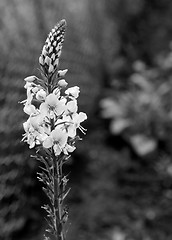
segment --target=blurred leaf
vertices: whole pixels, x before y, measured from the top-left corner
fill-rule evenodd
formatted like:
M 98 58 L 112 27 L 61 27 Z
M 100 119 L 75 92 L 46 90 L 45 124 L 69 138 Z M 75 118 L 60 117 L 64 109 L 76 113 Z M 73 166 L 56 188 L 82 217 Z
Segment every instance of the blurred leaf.
M 138 86 L 143 90 L 147 92 L 151 92 L 153 89 L 153 87 L 150 81 L 147 80 L 149 79 L 146 79 L 144 75 L 137 73 L 133 73 L 135 74 L 132 74 L 130 78 L 132 82 Z
M 132 145 L 136 151 L 140 156 L 144 156 L 152 152 L 156 149 L 157 145 L 156 141 L 153 139 L 151 139 L 147 137 L 144 135 L 135 135 L 130 137 L 130 141 Z
M 129 127 L 131 124 L 130 120 L 126 119 L 121 119 L 117 118 L 116 120 L 112 120 L 110 124 L 110 130 L 112 134 L 118 134 L 122 133 L 125 129 Z
M 120 104 L 109 98 L 105 98 L 107 99 L 102 99 L 100 102 L 100 106 L 102 109 L 101 114 L 103 118 L 108 118 L 119 117 L 123 116 L 123 110 L 120 105 Z

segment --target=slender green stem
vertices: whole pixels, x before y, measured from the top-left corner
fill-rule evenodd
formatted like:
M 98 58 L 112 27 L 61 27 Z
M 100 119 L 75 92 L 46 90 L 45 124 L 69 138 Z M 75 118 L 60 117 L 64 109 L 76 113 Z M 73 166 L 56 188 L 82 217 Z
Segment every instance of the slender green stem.
M 54 183 L 54 208 L 55 220 L 55 224 L 56 234 L 57 240 L 64 240 L 64 238 L 62 226 L 62 205 L 60 201 L 60 192 L 61 194 L 60 187 L 60 180 L 59 163 L 53 151 L 53 171 L 54 177 L 53 175 Z
M 55 219 L 55 227 L 57 240 L 64 240 L 63 228 L 62 219 L 62 213 L 63 209 L 61 198 L 61 191 L 60 186 L 62 177 L 61 164 L 60 159 L 58 159 L 55 155 L 53 147 L 52 149 L 53 167 L 53 177 L 54 185 L 53 183 L 54 189 L 54 199 L 53 204 Z M 54 121 L 55 120 L 51 119 L 51 130 L 55 129 L 54 128 Z

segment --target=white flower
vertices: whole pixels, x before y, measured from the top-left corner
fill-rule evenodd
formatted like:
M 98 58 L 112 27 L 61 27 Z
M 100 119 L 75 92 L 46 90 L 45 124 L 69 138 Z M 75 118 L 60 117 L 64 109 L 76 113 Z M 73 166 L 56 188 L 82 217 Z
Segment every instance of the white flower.
M 36 114 L 38 115 L 34 115 L 30 117 L 30 123 L 36 131 L 37 130 L 41 127 L 39 126 L 43 124 L 43 119 L 41 114 Z
M 67 143 L 68 136 L 66 132 L 61 129 L 61 128 L 58 127 L 56 128 L 51 132 L 50 136 L 47 137 L 43 143 L 43 147 L 48 148 L 54 147 L 53 148 L 56 156 L 60 154 L 63 150 Z
M 36 145 L 40 145 L 50 134 L 50 126 L 44 124 L 44 119 L 42 119 L 42 115 L 40 114 L 36 114 L 38 115 L 30 116 L 29 118 L 23 125 L 25 132 L 23 140 L 24 140 L 28 143 L 30 148 L 32 148 Z
M 76 132 L 77 128 L 81 130 L 82 133 L 85 133 L 85 129 L 79 124 L 87 119 L 87 115 L 85 113 L 81 112 L 78 114 L 79 113 L 75 113 L 72 115 L 72 119 L 70 120 L 71 124 L 68 125 L 68 130 L 67 128 L 68 135 L 69 137 L 74 138 L 76 136 Z
M 23 127 L 26 133 L 27 131 L 28 133 L 30 126 L 30 119 L 27 120 L 27 121 L 23 123 Z
M 77 112 L 78 108 L 77 102 L 74 98 L 74 100 L 70 101 L 66 104 L 66 115 L 70 115 Z
M 46 97 L 45 102 L 43 102 L 40 106 L 40 112 L 45 116 L 49 116 L 50 118 L 54 118 L 56 113 L 57 117 L 58 116 L 62 114 L 65 110 L 65 107 L 66 99 L 59 100 L 55 94 L 53 93 L 50 94 Z
M 77 86 L 73 86 L 75 87 L 68 88 L 65 92 L 69 97 L 74 98 L 78 98 L 80 91 L 79 87 Z
M 25 131 L 26 133 L 22 136 L 24 136 L 22 140 L 24 140 L 29 144 L 29 148 L 33 148 L 35 146 L 37 133 L 36 133 L 34 129 L 31 125 L 30 122 L 30 117 L 23 125 Z

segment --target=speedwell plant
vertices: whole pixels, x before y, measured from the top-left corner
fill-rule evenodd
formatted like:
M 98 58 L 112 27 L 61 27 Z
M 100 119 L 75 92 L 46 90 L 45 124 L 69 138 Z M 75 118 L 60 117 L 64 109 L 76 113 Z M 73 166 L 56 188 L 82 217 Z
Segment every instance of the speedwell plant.
M 78 128 L 83 133 L 85 133 L 85 129 L 80 124 L 87 119 L 87 115 L 82 112 L 78 112 L 78 105 L 77 100 L 80 91 L 78 86 L 67 88 L 68 83 L 64 79 L 68 69 L 63 70 L 59 70 L 59 60 L 63 44 L 66 27 L 66 20 L 61 20 L 51 31 L 48 36 L 43 47 L 42 52 L 39 58 L 41 77 L 31 76 L 25 78 L 25 87 L 27 94 L 27 99 L 22 102 L 24 106 L 24 112 L 28 115 L 28 119 L 23 125 L 25 133 L 22 140 L 28 143 L 29 148 L 36 148 L 36 154 L 34 157 L 43 164 L 42 172 L 38 174 L 38 179 L 45 184 L 44 185 L 43 189 L 49 199 L 49 204 L 43 206 L 47 213 L 48 229 L 46 229 L 47 233 L 44 237 L 45 240 L 49 240 L 52 234 L 56 240 L 64 240 L 66 237 L 65 225 L 68 218 L 68 212 L 67 208 L 64 204 L 64 201 L 70 190 L 67 186 L 68 178 L 63 172 L 63 166 L 68 160 L 71 153 L 76 149 L 75 142 L 80 139 L 77 133 Z

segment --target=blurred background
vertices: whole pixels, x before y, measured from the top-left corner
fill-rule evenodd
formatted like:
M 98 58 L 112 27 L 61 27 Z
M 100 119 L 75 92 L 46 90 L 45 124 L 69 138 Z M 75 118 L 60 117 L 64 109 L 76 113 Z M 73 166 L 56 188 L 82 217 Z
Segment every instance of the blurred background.
M 47 35 L 56 22 L 63 18 L 67 20 L 68 26 L 61 59 L 60 69 L 68 68 L 67 80 L 70 86 L 78 85 L 81 89 L 79 104 L 80 111 L 87 112 L 88 120 L 85 124 L 87 135 L 83 137 L 83 141 L 77 144 L 77 148 L 65 170 L 70 173 L 70 185 L 72 189 L 68 197 L 69 213 L 69 223 L 68 240 L 165 240 L 172 240 L 172 66 L 172 2 L 168 0 L 36 0 L 0 0 L 0 7 L 0 240 L 42 240 L 46 223 L 44 219 L 45 214 L 40 206 L 47 201 L 41 189 L 42 185 L 36 180 L 36 174 L 39 170 L 39 164 L 29 156 L 35 151 L 29 150 L 27 145 L 21 142 L 23 130 L 21 125 L 27 118 L 18 102 L 26 98 L 23 79 L 29 75 L 39 75 L 38 67 L 38 58 Z

